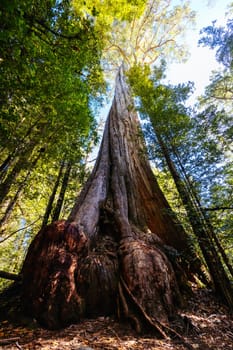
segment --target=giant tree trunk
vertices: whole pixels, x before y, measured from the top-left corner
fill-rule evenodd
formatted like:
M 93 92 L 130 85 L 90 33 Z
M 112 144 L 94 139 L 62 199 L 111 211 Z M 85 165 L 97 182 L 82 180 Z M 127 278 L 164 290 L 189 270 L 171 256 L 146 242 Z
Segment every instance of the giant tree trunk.
M 51 328 L 61 327 L 72 322 L 78 322 L 82 317 L 104 315 L 116 313 L 120 316 L 130 318 L 138 332 L 146 326 L 156 329 L 160 335 L 165 336 L 167 323 L 176 312 L 176 304 L 181 301 L 180 289 L 190 275 L 189 266 L 193 267 L 193 272 L 199 268 L 198 261 L 186 263 L 186 255 L 189 251 L 186 234 L 172 213 L 170 208 L 158 185 L 148 162 L 137 116 L 133 108 L 133 103 L 121 68 L 117 76 L 115 95 L 107 120 L 100 150 L 95 166 L 67 221 L 57 221 L 40 231 L 30 246 L 22 271 L 23 279 L 23 289 L 22 300 L 26 311 L 34 316 L 45 326 Z

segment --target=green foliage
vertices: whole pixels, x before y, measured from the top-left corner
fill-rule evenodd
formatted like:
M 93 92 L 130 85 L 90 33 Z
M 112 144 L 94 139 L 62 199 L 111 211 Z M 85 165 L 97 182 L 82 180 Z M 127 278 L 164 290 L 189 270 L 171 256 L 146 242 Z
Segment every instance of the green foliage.
M 211 49 L 216 51 L 216 57 L 217 61 L 221 64 L 223 68 L 218 71 L 213 73 L 211 77 L 211 83 L 206 87 L 205 94 L 202 98 L 202 104 L 210 103 L 214 103 L 222 108 L 223 107 L 227 108 L 232 114 L 233 85 L 233 40 L 233 20 L 229 19 L 227 22 L 226 27 L 217 27 L 215 20 L 211 26 L 205 27 L 201 32 L 202 36 L 200 40 L 199 39 L 199 44 L 210 47 Z M 231 6 L 229 11 L 229 15 L 232 15 L 233 11 L 233 7 Z
M 104 58 L 113 65 L 118 65 L 122 60 L 129 66 L 137 64 L 154 64 L 155 61 L 165 57 L 169 59 L 177 58 L 182 59 L 186 58 L 186 53 L 184 42 L 182 36 L 186 27 L 194 22 L 195 14 L 191 10 L 188 2 L 175 4 L 162 0 L 151 0 L 146 2 L 142 12 L 141 9 L 133 13 L 129 20 L 115 20 L 112 26 L 107 45 L 104 51 Z
M 232 177 L 233 173 L 232 160 L 232 138 L 233 134 L 232 121 L 232 117 L 233 111 L 232 107 L 233 77 L 233 29 L 232 12 L 233 8 L 231 3 L 228 13 L 229 18 L 225 27 L 216 25 L 216 22 L 212 22 L 212 25 L 204 28 L 201 33 L 201 38 L 199 43 L 210 48 L 216 52 L 216 59 L 222 65 L 217 72 L 213 72 L 210 78 L 210 84 L 206 87 L 204 95 L 200 99 L 200 106 L 201 111 L 199 115 L 203 126 L 205 127 L 206 139 L 212 142 L 213 147 L 208 152 L 208 156 L 213 158 L 213 162 L 217 165 L 216 169 L 209 184 L 209 195 L 205 202 L 205 206 L 217 209 L 215 210 L 207 211 L 211 219 L 214 224 L 222 243 L 233 262 L 232 249 L 233 244 L 232 229 L 232 217 L 233 213 L 232 204 L 232 196 L 233 190 Z
M 161 189 L 163 192 L 171 207 L 172 211 L 172 213 L 175 213 L 176 217 L 189 234 L 192 230 L 190 224 L 188 220 L 186 211 L 182 203 L 180 196 L 174 183 L 174 181 L 169 171 L 169 170 L 164 167 L 164 170 L 160 170 L 157 168 L 154 169 L 154 173 Z
M 155 130 L 168 139 L 172 140 L 177 144 L 182 142 L 182 140 L 190 125 L 190 119 L 188 113 L 188 109 L 183 103 L 191 92 L 192 90 L 192 83 L 185 84 L 181 84 L 177 86 L 166 85 L 161 82 L 164 77 L 165 64 L 163 61 L 160 67 L 154 67 L 152 74 L 148 66 L 135 66 L 131 68 L 128 74 L 129 82 L 135 95 L 140 98 L 139 109 L 142 115 L 151 117 L 149 118 Z
M 111 28 L 111 26 L 115 20 L 126 21 L 124 20 L 131 21 L 135 16 L 140 17 L 144 10 L 147 1 L 143 0 L 120 0 L 117 2 L 109 0 L 89 0 L 81 1 L 73 0 L 73 4 L 77 15 L 86 18 L 92 18 L 95 22 L 96 27 L 95 28 L 97 31 L 102 29 Z
M 90 107 L 92 102 L 103 90 L 103 82 L 100 66 L 101 44 L 95 37 L 91 22 L 85 19 L 75 17 L 68 2 L 26 2 L 12 2 L 11 6 L 2 7 L 0 15 L 2 29 L 0 38 L 1 42 L 0 62 L 1 79 L 0 77 L 1 95 L 0 126 L 1 144 L 4 154 L 17 153 L 28 145 L 31 139 L 37 148 L 44 147 L 53 157 L 63 152 L 73 144 L 76 151 L 88 136 L 91 129 L 95 127 L 95 123 Z
M 211 26 L 207 26 L 200 31 L 202 36 L 198 43 L 215 50 L 216 50 L 216 58 L 218 62 L 224 65 L 224 67 L 228 68 L 232 67 L 233 61 L 232 62 L 233 54 L 233 19 L 228 19 L 225 29 L 224 26 L 216 27 L 216 21 L 213 21 Z M 232 15 L 233 11 L 233 6 L 229 14 Z
M 91 106 L 100 105 L 105 88 L 100 63 L 102 44 L 101 38 L 97 37 L 92 20 L 75 14 L 69 1 L 26 1 L 3 1 L 0 5 L 0 139 L 0 162 L 2 166 L 0 176 L 3 188 L 10 180 L 10 190 L 2 203 L 0 211 L 2 220 L 5 210 L 19 193 L 7 223 L 2 227 L 1 240 L 16 232 L 0 245 L 0 255 L 8 258 L 1 261 L 1 268 L 17 272 L 28 245 L 40 226 L 60 161 L 65 158 L 74 164 L 72 174 L 77 177 L 71 181 L 66 196 L 73 197 L 73 202 L 80 185 L 79 174 L 83 174 L 82 160 L 90 150 L 90 145 L 96 141 L 96 123 Z M 11 263 L 9 256 L 15 256 L 18 260 L 17 264 Z M 65 201 L 63 215 L 67 215 L 69 208 Z M 16 250 L 13 246 L 18 242 L 19 246 Z M 77 185 L 74 189 L 74 180 Z M 26 229 L 31 223 L 35 223 Z
M 79 20 L 72 18 L 72 13 L 65 7 L 61 9 L 62 3 L 51 9 L 48 2 L 40 4 L 38 13 L 36 3 L 23 3 L 21 8 L 16 4 L 12 6 L 8 17 L 6 11 L 2 11 L 1 25 L 3 26 L 0 55 L 1 59 L 0 69 L 1 73 L 1 96 L 2 100 L 1 123 L 6 142 L 2 146 L 15 150 L 15 142 L 21 142 L 25 135 L 32 126 L 33 139 L 42 137 L 45 143 L 53 133 L 53 143 L 57 142 L 74 130 L 78 130 L 82 133 L 89 132 L 91 115 L 89 107 L 91 93 L 96 94 L 96 90 L 100 85 L 100 67 L 95 74 L 94 66 L 96 69 L 99 63 L 98 44 L 91 36 L 91 27 L 90 23 L 87 31 L 82 29 L 83 23 Z M 47 12 L 43 11 L 43 7 L 48 8 Z M 55 135 L 54 130 L 55 124 L 57 129 Z M 72 34 L 75 26 L 76 34 Z

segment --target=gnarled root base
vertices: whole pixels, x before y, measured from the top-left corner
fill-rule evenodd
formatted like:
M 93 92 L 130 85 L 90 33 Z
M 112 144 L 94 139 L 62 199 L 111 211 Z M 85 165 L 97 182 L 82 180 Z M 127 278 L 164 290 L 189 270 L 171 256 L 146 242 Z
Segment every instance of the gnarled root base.
M 58 221 L 40 231 L 31 245 L 22 270 L 23 280 L 23 288 L 22 299 L 25 311 L 33 316 L 44 326 L 51 329 L 63 327 L 71 323 L 78 323 L 82 317 L 93 317 L 118 313 L 119 317 L 129 318 L 138 332 L 153 329 L 160 336 L 164 337 L 173 332 L 169 327 L 169 319 L 174 316 L 176 300 L 180 300 L 179 290 L 174 272 L 171 264 L 162 250 L 139 239 L 123 238 L 120 243 L 115 241 L 111 236 L 99 234 L 95 247 L 89 248 L 89 241 L 83 232 L 80 232 L 75 224 L 64 221 Z
M 169 324 L 169 318 L 174 317 L 175 313 L 175 303 L 181 299 L 174 272 L 171 264 L 164 253 L 158 248 L 139 240 L 135 240 L 131 238 L 122 239 L 120 247 L 121 265 L 121 277 L 119 286 L 120 304 L 124 315 L 132 320 L 137 331 L 140 332 L 144 329 L 152 329 L 156 331 L 159 336 L 166 337 L 166 330 Z
M 22 298 L 23 306 L 26 313 L 31 315 L 37 319 L 41 324 L 48 328 L 53 329 L 63 327 L 71 323 L 77 323 L 84 316 L 95 316 L 113 313 L 115 308 L 114 301 L 116 299 L 118 278 L 117 277 L 118 270 L 117 266 L 116 253 L 109 251 L 109 255 L 103 254 L 99 251 L 88 253 L 88 247 L 89 243 L 84 233 L 80 232 L 75 224 L 63 221 L 59 221 L 47 226 L 44 230 L 40 231 L 31 245 L 22 270 L 23 279 Z M 109 257 L 112 252 L 112 258 Z
M 22 296 L 23 306 L 27 314 L 31 314 L 43 325 L 51 329 L 60 327 L 73 322 L 77 322 L 83 313 L 84 307 L 84 302 L 77 292 L 75 278 L 78 266 L 81 256 L 87 249 L 87 239 L 83 233 L 79 233 L 72 224 L 68 224 L 64 221 L 58 221 L 48 226 L 44 229 L 40 231 L 31 245 L 22 270 L 23 281 Z

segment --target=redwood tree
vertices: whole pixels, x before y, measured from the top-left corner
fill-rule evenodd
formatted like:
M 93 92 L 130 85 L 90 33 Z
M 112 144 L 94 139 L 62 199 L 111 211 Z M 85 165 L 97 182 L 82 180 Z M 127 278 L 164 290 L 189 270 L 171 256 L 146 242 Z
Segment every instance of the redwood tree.
M 68 220 L 57 221 L 42 229 L 35 238 L 30 247 L 22 269 L 23 284 L 22 299 L 25 311 L 37 319 L 40 323 L 49 328 L 58 328 L 79 320 L 83 317 L 90 317 L 113 314 L 131 319 L 138 332 L 146 327 L 153 328 L 162 336 L 166 336 L 169 320 L 176 315 L 176 306 L 183 302 L 180 291 L 187 285 L 188 279 L 192 279 L 194 273 L 200 273 L 200 262 L 190 248 L 186 234 L 174 215 L 158 185 L 148 161 L 137 115 L 134 109 L 130 91 L 125 81 L 123 65 L 121 66 L 116 79 L 115 95 L 106 123 L 101 146 L 94 168 L 75 204 Z

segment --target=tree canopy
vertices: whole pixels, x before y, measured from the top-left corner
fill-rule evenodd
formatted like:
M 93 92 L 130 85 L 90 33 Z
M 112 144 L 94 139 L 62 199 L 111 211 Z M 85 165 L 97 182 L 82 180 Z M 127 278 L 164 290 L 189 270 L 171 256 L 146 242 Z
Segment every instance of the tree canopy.
M 1 87 L 0 96 L 1 100 L 0 115 L 1 183 L 0 187 L 2 236 L 3 243 L 1 249 L 17 255 L 17 251 L 23 253 L 33 234 L 33 223 L 36 222 L 34 230 L 37 230 L 43 217 L 50 190 L 61 162 L 72 163 L 73 167 L 72 174 L 78 178 L 83 178 L 83 161 L 90 149 L 92 143 L 96 141 L 96 123 L 94 111 L 101 102 L 105 87 L 100 66 L 101 48 L 102 43 L 95 34 L 92 22 L 83 16 L 77 16 L 69 2 L 44 1 L 40 2 L 16 1 L 11 2 L 3 1 L 0 6 L 1 27 L 0 32 L 1 49 L 0 54 Z M 13 271 L 19 269 L 20 263 L 16 263 L 11 266 Z M 9 247 L 4 239 L 11 236 Z M 19 237 L 20 247 L 13 244 Z M 76 194 L 77 187 L 70 186 Z

